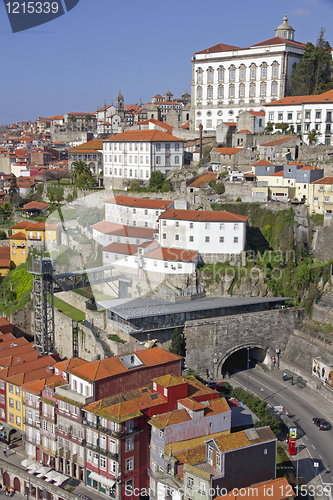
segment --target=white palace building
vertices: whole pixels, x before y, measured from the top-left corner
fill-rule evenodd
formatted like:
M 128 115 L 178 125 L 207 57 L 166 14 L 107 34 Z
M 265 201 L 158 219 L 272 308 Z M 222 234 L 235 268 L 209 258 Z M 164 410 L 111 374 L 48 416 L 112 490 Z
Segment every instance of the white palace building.
M 192 105 L 192 122 L 191 127 L 197 129 L 201 123 L 205 131 L 215 130 L 217 126 L 225 122 L 235 122 L 240 113 L 247 110 L 264 111 L 264 104 L 285 97 L 287 86 L 295 66 L 299 61 L 304 51 L 305 44 L 294 41 L 294 29 L 289 25 L 286 15 L 282 23 L 275 31 L 275 36 L 268 40 L 243 48 L 220 43 L 204 50 L 197 52 L 192 58 L 192 81 L 191 85 Z

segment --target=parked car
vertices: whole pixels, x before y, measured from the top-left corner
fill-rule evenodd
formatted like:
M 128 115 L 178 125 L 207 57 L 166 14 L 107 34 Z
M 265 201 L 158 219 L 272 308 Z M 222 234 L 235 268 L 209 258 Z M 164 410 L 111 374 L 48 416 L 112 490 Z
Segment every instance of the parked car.
M 210 381 L 206 383 L 206 386 L 210 388 L 215 390 L 219 390 L 219 384 L 217 382 L 213 381 Z
M 326 419 L 320 418 L 313 418 L 313 422 L 318 428 L 318 430 L 329 430 L 331 427 L 330 423 L 325 420 Z

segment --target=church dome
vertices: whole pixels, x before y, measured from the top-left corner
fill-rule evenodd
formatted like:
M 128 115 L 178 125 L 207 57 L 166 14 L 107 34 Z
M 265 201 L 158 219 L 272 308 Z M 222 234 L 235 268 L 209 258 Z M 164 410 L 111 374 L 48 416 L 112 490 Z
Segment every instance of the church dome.
M 278 26 L 275 31 L 275 36 L 278 37 L 285 39 L 293 40 L 294 38 L 294 31 L 295 31 L 289 23 L 288 25 L 288 19 L 286 13 L 283 19 L 283 23 Z

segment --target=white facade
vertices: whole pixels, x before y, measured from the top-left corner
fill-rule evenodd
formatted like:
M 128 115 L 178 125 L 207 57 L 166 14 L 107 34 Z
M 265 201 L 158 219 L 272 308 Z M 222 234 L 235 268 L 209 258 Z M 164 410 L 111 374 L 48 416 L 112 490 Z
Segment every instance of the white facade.
M 114 242 L 134 245 L 138 245 L 154 239 L 154 230 L 149 228 L 144 228 L 115 224 L 105 221 L 92 226 L 93 232 L 93 239 L 103 246 L 105 246 Z
M 315 129 L 319 134 L 318 141 L 326 145 L 332 145 L 333 121 L 333 89 L 320 95 L 287 97 L 272 104 L 267 105 L 265 109 L 266 113 L 266 124 L 268 121 L 275 124 L 285 122 L 289 127 L 293 126 L 295 133 L 302 136 L 303 140 L 308 144 L 308 133 Z
M 169 200 L 147 200 L 138 198 L 123 196 L 117 196 L 105 202 L 105 218 L 106 220 L 114 223 L 145 228 L 158 228 L 157 219 L 169 207 L 173 206 L 173 202 Z
M 153 171 L 160 171 L 165 174 L 174 169 L 181 169 L 183 166 L 184 146 L 182 140 L 174 137 L 171 134 L 157 130 L 141 130 L 139 131 L 128 131 L 108 139 L 104 141 L 103 154 L 104 152 L 104 178 L 110 186 L 119 186 L 123 181 L 139 180 L 144 181 L 148 181 Z
M 159 237 L 160 245 L 166 247 L 187 249 L 188 250 L 197 250 L 201 255 L 206 254 L 239 254 L 245 249 L 246 235 L 246 219 L 248 218 L 225 212 L 221 212 L 220 221 L 218 218 L 219 212 L 201 212 L 169 209 L 159 218 L 160 226 Z
M 262 43 L 245 48 L 219 44 L 195 54 L 192 59 L 192 81 L 191 88 L 195 122 L 192 126 L 197 130 L 202 123 L 204 130 L 213 130 L 224 122 L 234 122 L 240 113 L 247 110 L 263 111 L 265 103 L 285 96 L 286 88 L 292 74 L 294 65 L 299 61 L 304 51 L 304 44 L 293 41 L 293 29 L 287 24 L 288 27 L 285 31 L 277 29 L 275 37 Z

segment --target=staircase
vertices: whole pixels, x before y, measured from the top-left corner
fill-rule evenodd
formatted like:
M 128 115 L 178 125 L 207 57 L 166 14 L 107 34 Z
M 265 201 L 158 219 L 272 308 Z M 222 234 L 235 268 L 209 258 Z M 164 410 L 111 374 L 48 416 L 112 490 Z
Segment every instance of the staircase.
M 318 305 L 325 307 L 326 307 L 333 310 L 333 293 L 328 293 L 321 297 L 321 298 L 318 303 Z

